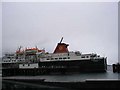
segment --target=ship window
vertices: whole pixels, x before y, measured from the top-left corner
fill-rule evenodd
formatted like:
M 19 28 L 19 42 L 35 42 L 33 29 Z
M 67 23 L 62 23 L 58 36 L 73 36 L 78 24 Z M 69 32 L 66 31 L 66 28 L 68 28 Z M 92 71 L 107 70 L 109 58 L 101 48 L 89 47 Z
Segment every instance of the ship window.
M 10 57 L 6 57 L 9 58 L 10 60 Z
M 24 64 L 23 65 L 24 67 Z
M 47 60 L 49 60 L 48 57 Z
M 63 58 L 58 58 L 61 59 Z
M 30 64 L 27 65 L 30 66 Z
M 81 58 L 85 58 L 85 56 L 81 56 Z
M 56 61 L 58 58 L 55 58 Z
M 67 58 L 70 59 L 70 57 Z
M 89 58 L 89 56 L 86 56 L 86 58 Z
M 62 58 L 65 59 L 66 59 L 66 57 Z

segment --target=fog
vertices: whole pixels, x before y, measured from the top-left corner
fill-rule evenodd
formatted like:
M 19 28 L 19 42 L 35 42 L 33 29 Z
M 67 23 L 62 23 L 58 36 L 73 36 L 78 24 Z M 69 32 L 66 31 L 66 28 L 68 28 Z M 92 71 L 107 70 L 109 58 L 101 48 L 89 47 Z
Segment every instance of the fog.
M 45 50 L 49 52 L 53 52 L 57 44 L 60 40 L 63 36 L 64 37 L 63 42 L 69 44 L 69 51 L 79 51 L 83 53 L 96 53 L 102 56 L 108 57 L 107 58 L 107 62 L 108 64 L 112 64 L 118 62 L 118 6 L 117 2 L 3 2 L 2 5 L 2 50 L 3 54 L 7 52 L 15 52 L 16 48 L 17 50 L 20 45 L 24 48 L 29 47 L 34 47 L 36 46 L 41 49 L 45 48 Z

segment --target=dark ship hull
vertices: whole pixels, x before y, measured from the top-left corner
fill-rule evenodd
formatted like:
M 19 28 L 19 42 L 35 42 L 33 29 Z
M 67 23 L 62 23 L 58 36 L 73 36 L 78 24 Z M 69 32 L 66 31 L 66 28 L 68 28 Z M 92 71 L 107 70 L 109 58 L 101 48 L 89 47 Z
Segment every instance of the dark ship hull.
M 5 76 L 21 75 L 36 75 L 51 74 L 65 74 L 76 73 L 91 72 L 106 72 L 107 68 L 106 59 L 102 58 L 104 59 L 98 60 L 94 60 L 96 61 L 90 60 L 79 60 L 63 61 L 59 61 L 43 62 L 39 62 L 39 68 L 28 68 L 30 69 L 26 68 L 18 68 L 18 65 L 14 64 L 16 63 L 10 64 L 14 67 L 12 68 L 3 68 L 2 71 L 2 75 Z M 4 67 L 4 64 L 3 65 Z

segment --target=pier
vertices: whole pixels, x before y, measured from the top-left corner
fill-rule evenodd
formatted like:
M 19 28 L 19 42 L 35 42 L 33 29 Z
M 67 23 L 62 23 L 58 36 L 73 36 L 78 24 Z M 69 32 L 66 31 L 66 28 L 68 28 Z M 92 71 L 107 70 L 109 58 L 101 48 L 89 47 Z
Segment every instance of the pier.
M 119 86 L 120 80 L 110 79 L 112 80 L 104 79 L 89 79 L 84 81 L 74 82 L 58 82 L 46 81 L 45 79 L 35 78 L 25 78 L 9 77 L 3 77 L 3 81 L 2 79 L 3 85 L 3 89 L 1 90 L 8 90 L 9 87 L 10 88 L 15 88 L 13 89 L 9 89 L 10 90 L 14 90 L 14 89 L 16 90 L 16 88 L 21 88 L 22 90 L 27 89 L 33 90 L 34 89 L 39 90 L 37 89 L 46 90 L 54 90 L 52 89 L 57 90 L 77 90 L 83 88 L 120 88 L 120 84 Z
M 117 73 L 115 72 L 120 73 L 120 63 L 116 63 L 118 64 L 114 64 L 112 65 L 113 69 L 114 74 L 115 73 Z

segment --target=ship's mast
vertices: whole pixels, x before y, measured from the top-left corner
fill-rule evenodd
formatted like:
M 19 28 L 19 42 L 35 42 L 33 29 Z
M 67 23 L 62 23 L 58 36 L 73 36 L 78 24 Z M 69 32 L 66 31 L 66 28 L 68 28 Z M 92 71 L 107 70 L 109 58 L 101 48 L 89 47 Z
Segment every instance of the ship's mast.
M 19 53 L 20 52 L 22 47 L 21 45 L 18 49 Z
M 63 36 L 60 41 L 60 44 L 63 40 Z

